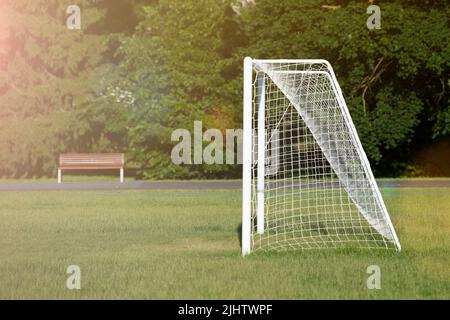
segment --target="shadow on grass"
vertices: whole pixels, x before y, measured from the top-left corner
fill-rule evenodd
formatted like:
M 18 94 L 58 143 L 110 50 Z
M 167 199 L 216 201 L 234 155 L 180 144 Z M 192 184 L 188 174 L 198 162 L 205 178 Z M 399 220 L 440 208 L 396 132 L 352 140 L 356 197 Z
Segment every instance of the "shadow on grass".
M 237 232 L 240 248 L 242 251 L 242 223 L 240 223 L 237 228 L 236 230 Z
M 373 258 L 390 257 L 399 257 L 401 258 L 405 256 L 404 250 L 399 252 L 392 248 L 388 249 L 382 247 L 378 248 L 358 248 L 349 246 L 351 247 L 325 248 L 314 248 L 306 249 L 288 250 L 290 249 L 282 250 L 257 250 L 251 255 L 262 257 L 284 256 L 287 255 L 292 257 L 299 256 L 328 257 L 331 255 L 338 256 L 343 255 L 359 257 L 369 257 Z M 242 222 L 237 226 L 236 231 L 238 238 L 240 250 L 242 250 Z
M 322 258 L 329 259 L 333 257 L 337 258 L 340 257 L 367 258 L 371 259 L 382 258 L 397 258 L 404 259 L 406 253 L 402 252 L 398 252 L 393 249 L 375 248 L 361 248 L 344 247 L 340 248 L 322 248 L 300 249 L 294 250 L 290 249 L 280 250 L 257 250 L 252 253 L 252 256 L 256 257 L 269 258 L 279 257 L 300 258 L 304 259 L 313 258 L 311 259 Z

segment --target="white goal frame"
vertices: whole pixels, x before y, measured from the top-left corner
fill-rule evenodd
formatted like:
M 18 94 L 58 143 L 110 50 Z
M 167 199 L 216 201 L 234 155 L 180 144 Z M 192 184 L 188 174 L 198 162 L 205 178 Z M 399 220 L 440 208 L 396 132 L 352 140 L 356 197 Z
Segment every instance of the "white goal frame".
M 272 72 L 285 73 L 302 73 L 306 75 L 321 75 L 327 78 L 334 94 L 346 125 L 349 129 L 351 138 L 364 171 L 376 202 L 383 214 L 384 221 L 390 230 L 390 240 L 398 251 L 402 250 L 401 246 L 369 164 L 368 158 L 365 153 L 350 115 L 341 90 L 331 65 L 328 61 L 320 59 L 309 60 L 293 59 L 269 60 L 260 60 L 247 57 L 244 59 L 243 121 L 243 153 L 242 230 L 242 255 L 248 255 L 252 250 L 253 236 L 257 234 L 262 235 L 265 231 L 265 198 L 265 184 L 266 154 L 265 150 L 267 141 L 265 129 L 265 105 L 264 82 L 260 89 L 260 97 L 258 103 L 257 128 L 254 128 L 253 111 L 255 107 L 254 96 L 254 82 L 260 81 L 254 77 L 255 71 L 262 71 L 259 66 L 270 64 L 305 64 L 309 65 L 318 64 L 326 66 L 326 70 L 281 70 Z M 257 177 L 252 177 L 252 166 L 257 162 Z M 252 210 L 257 219 L 257 223 L 252 223 Z M 252 178 L 257 182 L 252 187 Z M 257 141 L 256 152 L 255 151 L 255 141 Z M 255 153 L 257 159 L 252 159 Z M 257 225 L 253 231 L 253 224 Z

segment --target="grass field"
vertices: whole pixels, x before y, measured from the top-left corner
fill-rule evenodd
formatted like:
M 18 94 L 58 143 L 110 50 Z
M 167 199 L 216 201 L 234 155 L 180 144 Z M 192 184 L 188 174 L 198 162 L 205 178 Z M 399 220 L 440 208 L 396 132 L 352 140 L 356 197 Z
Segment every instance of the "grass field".
M 338 298 L 353 299 L 450 299 L 450 189 L 382 189 L 383 194 L 403 247 L 403 252 L 379 250 L 330 250 L 276 253 L 258 253 L 245 258 L 241 257 L 238 237 L 241 214 L 241 195 L 239 190 L 193 191 L 106 191 L 4 192 L 0 193 L 0 298 L 89 299 L 117 298 L 172 299 L 333 299 Z M 68 265 L 79 265 L 82 273 L 81 290 L 68 290 L 65 285 L 68 276 L 65 272 Z M 369 290 L 366 286 L 367 275 L 366 270 L 369 265 L 379 265 L 382 273 L 382 290 Z

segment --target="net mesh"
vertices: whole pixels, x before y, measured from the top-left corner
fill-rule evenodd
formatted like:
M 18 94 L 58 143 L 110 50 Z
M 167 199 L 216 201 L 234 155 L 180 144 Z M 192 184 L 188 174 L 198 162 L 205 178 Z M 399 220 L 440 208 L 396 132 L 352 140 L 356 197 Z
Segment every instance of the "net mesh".
M 395 248 L 393 230 L 389 224 L 389 218 L 369 167 L 364 164 L 364 155 L 357 136 L 351 127 L 351 120 L 339 96 L 337 85 L 333 82 L 330 71 L 325 63 L 269 63 L 259 62 L 254 65 L 253 99 L 252 180 L 251 232 L 252 250 L 267 249 L 301 249 L 338 247 Z M 265 153 L 262 158 L 258 153 Z

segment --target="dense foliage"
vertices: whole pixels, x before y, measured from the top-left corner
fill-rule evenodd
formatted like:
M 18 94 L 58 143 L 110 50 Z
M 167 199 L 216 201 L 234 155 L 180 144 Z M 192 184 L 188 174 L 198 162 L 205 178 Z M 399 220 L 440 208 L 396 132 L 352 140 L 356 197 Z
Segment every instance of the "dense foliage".
M 65 152 L 123 151 L 127 153 L 128 166 L 140 169 L 141 175 L 156 178 L 239 177 L 238 165 L 173 165 L 170 158 L 171 151 L 176 142 L 171 141 L 171 133 L 178 128 L 193 130 L 194 120 L 203 121 L 203 129 L 216 128 L 222 130 L 241 127 L 242 59 L 248 55 L 260 58 L 325 58 L 333 65 L 364 147 L 378 175 L 420 174 L 420 168 L 413 167 L 415 155 L 429 145 L 450 137 L 450 10 L 444 1 L 393 0 L 380 3 L 382 14 L 382 29 L 369 31 L 366 26 L 368 1 L 272 0 L 243 1 L 191 0 L 137 0 L 124 2 L 81 0 L 76 1 L 82 12 L 82 30 L 66 29 L 67 6 L 75 1 L 47 0 L 7 0 L 1 2 L 0 55 L 0 176 L 25 176 L 54 175 L 58 153 Z

